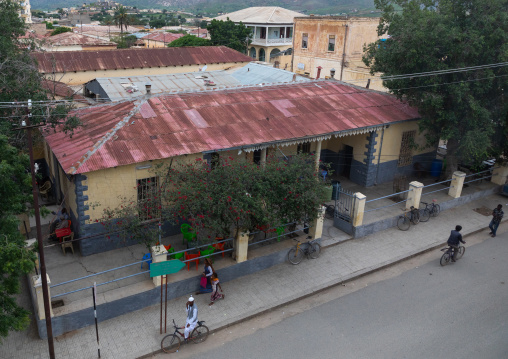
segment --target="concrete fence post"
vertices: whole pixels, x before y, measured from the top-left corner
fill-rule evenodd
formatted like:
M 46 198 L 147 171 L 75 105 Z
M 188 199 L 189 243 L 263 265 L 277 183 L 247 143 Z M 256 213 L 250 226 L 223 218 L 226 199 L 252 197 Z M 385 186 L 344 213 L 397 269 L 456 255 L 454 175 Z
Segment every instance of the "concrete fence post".
M 406 209 L 410 209 L 412 205 L 415 208 L 419 208 L 420 201 L 422 192 L 424 186 L 421 182 L 414 181 L 409 184 L 409 190 L 406 202 Z
M 499 166 L 494 168 L 492 175 L 491 182 L 498 185 L 505 185 L 507 181 L 508 175 L 508 166 Z
M 455 171 L 452 176 L 451 185 L 449 190 L 448 195 L 454 198 L 456 198 L 460 197 L 462 189 L 464 184 L 464 180 L 466 175 L 464 172 L 456 171 Z
M 320 211 L 318 217 L 313 222 L 309 229 L 309 236 L 312 236 L 313 239 L 320 239 L 322 236 L 324 219 L 324 215 L 326 207 L 322 206 L 319 210 Z
M 317 172 L 319 169 L 320 161 L 320 157 L 322 145 L 322 140 L 318 140 L 316 144 L 315 157 L 315 168 Z
M 267 152 L 267 148 L 263 148 L 262 150 L 261 148 L 261 154 L 260 163 L 263 169 L 264 167 L 265 169 L 266 163 L 266 158 Z
M 38 319 L 41 320 L 46 320 L 45 315 L 42 284 L 41 276 L 37 275 L 32 277 L 32 284 L 35 291 L 36 297 L 36 303 Z M 48 289 L 48 295 L 51 299 L 50 289 L 49 287 L 51 283 L 48 275 L 46 273 Z M 53 317 L 53 311 L 50 305 L 50 316 Z
M 354 207 L 353 216 L 353 227 L 358 227 L 362 225 L 363 224 L 363 220 L 365 209 L 366 200 L 366 196 L 359 192 L 354 193 L 354 197 L 353 202 L 354 200 L 353 209 Z
M 167 251 L 163 245 L 155 245 L 157 246 L 152 246 L 151 249 L 152 263 L 157 263 L 167 261 L 167 256 L 168 252 Z M 165 276 L 157 276 L 152 278 L 153 282 L 156 287 L 160 286 L 164 283 L 165 283 L 163 278 L 165 278 Z
M 247 260 L 248 250 L 249 236 L 249 232 L 248 230 L 244 232 L 240 231 L 239 232 L 237 236 L 236 235 L 235 242 L 236 242 L 234 247 L 235 255 L 236 262 L 239 263 L 243 262 Z

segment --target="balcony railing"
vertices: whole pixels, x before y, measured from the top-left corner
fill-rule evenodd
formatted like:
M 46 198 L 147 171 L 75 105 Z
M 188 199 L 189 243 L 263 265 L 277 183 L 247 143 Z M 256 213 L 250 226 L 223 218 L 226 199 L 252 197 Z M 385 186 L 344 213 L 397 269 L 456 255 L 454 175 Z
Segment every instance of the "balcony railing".
M 273 38 L 266 39 L 254 38 L 252 41 L 253 46 L 254 45 L 269 46 L 274 46 L 291 45 L 292 43 L 292 38 Z

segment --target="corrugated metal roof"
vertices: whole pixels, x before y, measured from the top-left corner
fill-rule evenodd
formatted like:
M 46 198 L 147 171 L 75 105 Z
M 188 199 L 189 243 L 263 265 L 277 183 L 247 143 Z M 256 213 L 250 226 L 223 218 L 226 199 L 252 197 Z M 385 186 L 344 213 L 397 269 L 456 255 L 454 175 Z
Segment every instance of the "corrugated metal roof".
M 251 7 L 216 17 L 213 19 L 226 21 L 228 18 L 234 22 L 242 22 L 245 24 L 257 23 L 262 24 L 293 24 L 295 17 L 305 17 L 306 15 L 290 10 L 279 7 Z
M 235 69 L 226 71 L 222 70 L 206 72 L 198 72 L 145 76 L 97 78 L 84 85 L 90 89 L 93 93 L 97 83 L 102 88 L 110 101 L 116 101 L 128 99 L 133 99 L 146 94 L 145 83 L 151 83 L 151 94 L 169 93 L 177 91 L 202 90 L 214 88 L 235 87 L 242 85 L 253 85 L 283 82 L 291 82 L 294 74 L 296 76 L 295 81 L 310 81 L 309 79 L 284 70 L 252 63 L 237 70 Z M 134 86 L 138 91 L 130 92 L 129 86 Z M 215 85 L 214 87 L 207 81 L 212 81 Z
M 147 35 L 148 36 L 143 37 L 143 40 L 150 40 L 162 42 L 168 44 L 177 39 L 184 36 L 184 34 L 178 33 L 179 34 L 164 32 L 155 32 Z
M 250 62 L 251 58 L 237 51 L 224 46 L 204 46 L 198 47 L 159 48 L 143 49 L 122 49 L 99 51 L 70 51 L 35 53 L 32 55 L 37 59 L 39 71 L 43 73 L 57 73 L 75 71 L 85 71 L 119 69 L 142 68 L 208 64 L 215 63 Z
M 288 71 L 254 63 L 250 63 L 242 68 L 231 70 L 232 76 L 244 85 L 250 85 L 266 83 L 289 82 L 293 81 L 293 75 L 296 75 L 295 81 L 300 82 L 310 81 L 307 77 L 300 76 Z
M 92 37 L 71 32 L 63 33 L 48 37 L 46 40 L 48 42 L 53 46 L 65 46 L 78 45 L 101 46 L 107 45 L 110 46 L 116 46 L 117 44 L 109 41 Z
M 194 92 L 159 96 L 148 99 L 122 102 L 117 104 L 97 106 L 75 111 L 85 125 L 77 130 L 71 139 L 61 131 L 46 135 L 46 139 L 66 173 L 84 173 L 118 166 L 188 154 L 242 147 L 246 148 L 265 143 L 294 141 L 299 139 L 332 134 L 350 130 L 358 130 L 419 117 L 417 111 L 392 96 L 330 80 L 319 80 L 303 83 L 283 84 L 264 87 L 251 87 L 229 90 Z

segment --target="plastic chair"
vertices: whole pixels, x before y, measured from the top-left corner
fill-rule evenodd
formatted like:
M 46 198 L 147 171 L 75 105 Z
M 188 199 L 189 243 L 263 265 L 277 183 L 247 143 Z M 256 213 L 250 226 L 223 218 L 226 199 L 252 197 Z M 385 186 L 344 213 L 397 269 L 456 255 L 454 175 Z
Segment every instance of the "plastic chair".
M 47 181 L 40 187 L 39 191 L 40 195 L 46 199 L 47 201 L 49 198 L 50 193 L 51 195 L 51 183 L 50 181 Z
M 169 253 L 169 252 L 171 248 L 171 244 L 170 244 L 166 246 L 164 244 L 164 247 L 168 253 Z M 173 250 L 174 252 L 174 249 Z
M 202 257 L 203 255 L 206 259 L 207 258 L 211 259 L 211 255 L 214 253 L 215 249 L 214 247 L 210 246 L 207 249 L 200 252 Z
M 148 253 L 144 255 L 142 259 L 143 262 L 141 264 L 141 269 L 143 268 L 143 264 L 146 262 L 149 266 L 150 269 L 150 265 L 152 262 L 151 253 Z
M 173 259 L 182 259 L 184 257 L 184 253 L 183 252 L 179 252 L 181 253 L 178 253 L 170 255 L 170 258 Z M 174 249 L 172 248 L 173 251 L 170 253 L 174 252 Z
M 197 236 L 195 232 L 193 232 L 193 228 L 188 224 L 185 224 L 185 223 L 181 225 L 181 232 L 183 235 L 183 240 L 182 242 L 184 245 L 186 240 L 189 241 L 193 240 Z
M 195 261 L 196 263 L 196 270 L 198 270 L 199 260 L 200 259 L 195 259 L 193 258 L 198 258 L 201 256 L 201 252 L 198 252 L 198 254 L 187 254 L 187 252 L 185 252 L 185 258 L 187 265 L 189 271 L 190 269 L 190 263 L 191 261 Z
M 70 248 L 72 251 L 72 252 L 74 256 L 73 242 L 72 242 L 74 235 L 74 234 L 72 231 L 71 234 L 66 236 L 63 236 L 62 238 L 62 242 L 61 247 L 64 254 L 65 256 L 66 254 L 66 248 Z
M 218 243 L 212 244 L 212 248 L 213 246 L 217 251 L 221 251 L 222 257 L 226 256 L 225 255 L 224 251 L 225 243 L 226 242 L 221 242 L 223 243 Z

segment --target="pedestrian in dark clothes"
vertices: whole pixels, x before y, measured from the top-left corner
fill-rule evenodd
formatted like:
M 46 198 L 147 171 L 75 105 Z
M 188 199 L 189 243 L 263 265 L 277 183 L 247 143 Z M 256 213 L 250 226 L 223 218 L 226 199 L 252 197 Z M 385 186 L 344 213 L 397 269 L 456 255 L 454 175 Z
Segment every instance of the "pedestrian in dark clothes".
M 504 215 L 501 204 L 498 204 L 497 208 L 494 209 L 492 213 L 493 218 L 492 219 L 489 225 L 491 232 L 489 233 L 492 237 L 496 237 L 496 233 L 500 223 Z
M 456 230 L 452 230 L 449 238 L 447 242 L 447 243 L 453 250 L 452 262 L 455 262 L 458 251 L 459 243 L 461 243 L 465 244 L 466 242 L 462 240 L 462 236 L 459 231 L 463 228 L 459 225 L 457 225 L 455 229 Z

